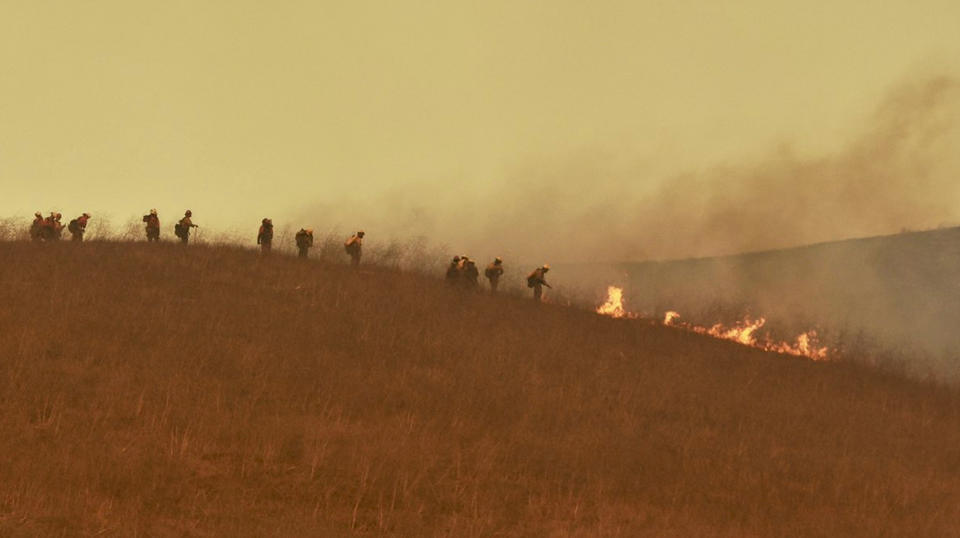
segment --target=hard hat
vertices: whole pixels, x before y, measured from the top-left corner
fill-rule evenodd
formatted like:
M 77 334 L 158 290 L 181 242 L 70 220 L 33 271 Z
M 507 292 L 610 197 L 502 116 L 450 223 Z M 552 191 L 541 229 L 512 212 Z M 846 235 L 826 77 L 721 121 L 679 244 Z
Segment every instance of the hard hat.
M 461 260 L 460 256 L 454 256 L 453 259 L 454 262 L 457 262 Z
M 495 259 L 495 263 L 499 264 L 500 263 L 503 261 L 501 257 L 496 257 Z
M 192 216 L 192 211 L 190 210 L 186 210 L 185 215 L 186 216 Z
M 356 235 L 360 237 L 362 237 L 366 234 L 365 233 L 363 230 L 359 230 Z
M 61 218 L 62 216 L 62 214 L 58 212 L 55 215 L 56 218 Z
M 92 217 L 91 216 L 90 214 L 85 212 L 82 216 L 88 218 Z
M 39 212 L 35 212 L 35 217 L 37 217 L 42 218 L 42 214 Z
M 267 218 L 263 218 L 262 220 L 262 224 L 268 224 L 270 221 L 271 220 Z
M 312 235 L 313 233 L 313 229 L 305 229 L 306 233 Z
M 541 267 L 545 270 L 549 270 L 550 268 L 549 264 L 545 264 Z
M 155 209 L 151 209 L 150 212 L 151 215 L 157 215 L 157 210 Z

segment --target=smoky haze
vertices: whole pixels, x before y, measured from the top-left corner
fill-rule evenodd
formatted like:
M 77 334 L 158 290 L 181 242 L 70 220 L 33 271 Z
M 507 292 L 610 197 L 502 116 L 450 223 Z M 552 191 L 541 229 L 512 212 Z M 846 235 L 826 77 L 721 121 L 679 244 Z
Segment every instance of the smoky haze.
M 958 221 L 960 119 L 960 85 L 954 76 L 932 76 L 898 85 L 884 98 L 850 142 L 836 150 L 811 156 L 781 142 L 767 154 L 741 163 L 726 163 L 652 178 L 651 156 L 629 161 L 609 150 L 590 149 L 573 154 L 525 159 L 514 165 L 495 189 L 481 189 L 456 179 L 397 185 L 374 197 L 362 191 L 337 193 L 337 203 L 309 203 L 299 213 L 299 220 L 349 223 L 342 233 L 361 226 L 376 231 L 371 238 L 424 236 L 436 244 L 484 255 L 504 255 L 523 262 L 620 261 L 711 256 L 949 225 Z

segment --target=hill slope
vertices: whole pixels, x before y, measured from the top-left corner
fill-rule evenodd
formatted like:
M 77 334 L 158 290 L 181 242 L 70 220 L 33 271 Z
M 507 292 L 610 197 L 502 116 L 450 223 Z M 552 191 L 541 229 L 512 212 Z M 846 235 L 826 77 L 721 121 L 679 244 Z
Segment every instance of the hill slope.
M 557 268 L 560 275 L 565 271 L 597 291 L 614 282 L 626 287 L 626 299 L 635 310 L 662 317 L 665 310 L 678 310 L 686 319 L 702 324 L 729 323 L 746 314 L 767 317 L 770 327 L 783 339 L 816 326 L 829 343 L 881 361 L 893 356 L 903 362 L 902 368 L 914 375 L 960 383 L 960 334 L 955 330 L 960 323 L 960 227 L 938 230 L 832 242 L 802 247 L 713 258 Z
M 909 381 L 851 364 L 817 363 L 770 354 L 686 333 L 508 297 L 464 296 L 424 277 L 370 268 L 355 274 L 347 268 L 280 258 L 260 261 L 253 253 L 234 249 L 107 243 L 45 245 L 0 242 L 0 435 L 0 535 L 203 536 L 329 535 L 464 536 L 592 536 L 951 535 L 960 525 L 960 395 L 954 390 Z

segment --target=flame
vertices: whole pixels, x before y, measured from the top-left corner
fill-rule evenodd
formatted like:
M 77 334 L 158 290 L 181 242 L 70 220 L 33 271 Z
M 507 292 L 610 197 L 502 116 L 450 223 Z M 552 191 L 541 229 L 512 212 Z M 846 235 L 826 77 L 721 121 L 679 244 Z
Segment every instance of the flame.
M 708 328 L 680 321 L 681 315 L 675 311 L 666 311 L 662 325 L 673 327 L 730 341 L 767 351 L 804 357 L 814 360 L 824 360 L 828 358 L 828 347 L 819 346 L 816 330 L 807 331 L 796 337 L 794 343 L 772 341 L 768 334 L 758 339 L 758 332 L 766 323 L 766 319 L 762 317 L 752 320 L 749 316 L 729 328 L 719 323 Z M 608 301 L 596 309 L 597 313 L 617 318 L 638 318 L 638 314 L 627 311 L 624 307 L 623 289 L 613 286 L 608 286 Z
M 596 309 L 597 314 L 606 315 L 616 318 L 627 318 L 632 319 L 638 317 L 638 315 L 630 312 L 625 309 L 624 305 L 622 288 L 613 286 L 609 286 L 607 290 L 608 296 L 607 301 Z

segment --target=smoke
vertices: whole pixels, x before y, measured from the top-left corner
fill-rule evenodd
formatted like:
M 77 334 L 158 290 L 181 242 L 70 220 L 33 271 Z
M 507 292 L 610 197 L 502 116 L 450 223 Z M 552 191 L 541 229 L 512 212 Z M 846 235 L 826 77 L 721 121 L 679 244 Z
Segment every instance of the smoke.
M 454 176 L 442 180 L 402 181 L 391 191 L 372 196 L 362 191 L 337 194 L 344 204 L 313 204 L 300 212 L 303 219 L 318 218 L 343 223 L 345 232 L 359 226 L 375 232 L 370 237 L 423 237 L 435 244 L 449 246 L 453 251 L 506 256 L 527 261 L 616 261 L 711 256 L 932 227 L 958 222 L 960 155 L 956 150 L 960 137 L 960 83 L 953 77 L 939 76 L 899 85 L 876 109 L 858 135 L 845 146 L 823 155 L 802 155 L 785 142 L 752 162 L 728 164 L 657 177 L 651 165 L 622 166 L 623 156 L 589 150 L 550 159 L 530 159 L 514 168 L 499 181 L 477 182 Z

